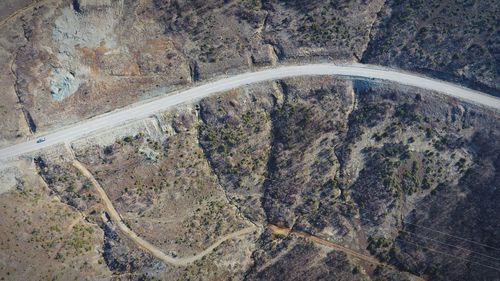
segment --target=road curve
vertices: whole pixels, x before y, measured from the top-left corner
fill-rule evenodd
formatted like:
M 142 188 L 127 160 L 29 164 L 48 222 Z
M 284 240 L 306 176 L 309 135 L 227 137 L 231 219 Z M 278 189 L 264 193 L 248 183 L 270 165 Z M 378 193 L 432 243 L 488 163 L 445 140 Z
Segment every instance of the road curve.
M 226 235 L 221 237 L 215 242 L 207 248 L 193 256 L 185 257 L 173 257 L 166 254 L 160 249 L 149 242 L 140 237 L 124 223 L 120 215 L 114 207 L 111 201 L 104 190 L 86 167 L 74 158 L 73 162 L 73 166 L 79 170 L 82 174 L 90 180 L 101 198 L 104 205 L 107 210 L 112 222 L 128 237 L 140 248 L 166 263 L 177 266 L 186 266 L 200 259 L 209 254 L 224 242 L 228 240 L 237 238 L 244 235 L 252 233 L 257 230 L 255 226 L 251 226 Z
M 225 91 L 245 85 L 265 81 L 301 76 L 329 75 L 355 77 L 385 80 L 405 85 L 417 87 L 434 91 L 479 105 L 500 109 L 500 99 L 480 92 L 452 84 L 448 82 L 441 81 L 415 74 L 384 68 L 378 66 L 358 64 L 340 65 L 326 63 L 322 64 L 294 65 L 284 66 L 236 75 L 211 82 L 171 95 L 136 104 L 80 122 L 69 127 L 47 134 L 45 142 L 37 144 L 35 139 L 26 142 L 0 149 L 0 162 L 15 158 L 23 154 L 31 152 L 63 142 L 69 142 L 90 134 L 96 131 L 117 126 L 131 121 L 143 119 L 153 114 L 182 103 L 195 101 L 215 93 Z

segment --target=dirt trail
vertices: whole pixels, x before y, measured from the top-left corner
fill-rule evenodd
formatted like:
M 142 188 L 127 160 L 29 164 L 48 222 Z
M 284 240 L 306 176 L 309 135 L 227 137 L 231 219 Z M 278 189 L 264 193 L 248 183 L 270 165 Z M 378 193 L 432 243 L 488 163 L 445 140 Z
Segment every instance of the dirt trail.
M 5 19 L 1 20 L 0 21 L 0 28 L 1 28 L 12 19 L 16 17 L 30 9 L 34 7 L 38 4 L 42 2 L 44 0 L 35 0 L 30 4 L 26 6 L 19 9 L 8 16 Z
M 304 238 L 308 239 L 317 244 L 321 245 L 343 252 L 348 255 L 354 257 L 372 264 L 382 266 L 389 267 L 398 271 L 394 266 L 386 263 L 381 262 L 377 259 L 371 256 L 360 253 L 336 243 L 327 240 L 314 235 L 308 233 L 287 228 L 280 227 L 275 225 L 268 225 L 269 229 L 275 234 L 280 235 L 288 235 L 291 233 Z M 414 280 L 425 281 L 425 279 L 407 272 L 403 272 L 407 275 Z
M 113 223 L 136 244 L 140 248 L 166 263 L 178 266 L 185 266 L 198 260 L 209 254 L 222 243 L 230 239 L 233 239 L 251 233 L 257 229 L 254 226 L 248 227 L 227 235 L 223 236 L 216 242 L 201 252 L 191 257 L 175 258 L 168 255 L 155 246 L 140 237 L 127 226 L 126 226 L 121 217 L 114 207 L 104 190 L 84 165 L 74 158 L 73 162 L 73 166 L 79 170 L 85 176 L 90 180 L 98 192 Z

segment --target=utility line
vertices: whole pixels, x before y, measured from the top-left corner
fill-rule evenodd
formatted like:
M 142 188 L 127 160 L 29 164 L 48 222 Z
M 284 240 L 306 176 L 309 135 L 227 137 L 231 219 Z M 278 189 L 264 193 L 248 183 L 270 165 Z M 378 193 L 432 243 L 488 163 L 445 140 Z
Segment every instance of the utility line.
M 491 256 L 481 253 L 465 248 L 447 243 L 441 241 L 436 239 L 430 238 L 426 236 L 417 234 L 409 231 L 403 230 L 400 231 L 403 232 L 404 232 L 417 237 L 421 237 L 421 238 L 436 242 L 440 244 L 456 248 L 462 250 L 477 254 L 484 257 L 489 258 L 496 260 L 500 260 L 500 258 L 495 257 Z
M 474 253 L 481 256 L 492 259 L 496 261 L 500 260 L 500 258 L 495 257 L 491 256 L 472 250 L 458 246 L 454 245 L 435 239 L 431 238 L 427 236 L 417 234 L 409 231 L 403 230 L 400 231 L 405 232 L 415 236 L 418 236 L 438 243 L 441 244 L 456 248 L 467 251 L 471 253 Z M 359 220 L 367 222 L 373 222 L 371 221 L 363 218 L 359 218 Z M 349 206 L 351 206 L 350 205 L 344 202 L 335 202 L 338 203 L 343 204 Z
M 423 226 L 408 222 L 408 221 L 403 220 L 402 222 L 405 224 L 413 225 L 418 227 L 437 232 L 438 233 L 452 237 L 453 237 L 460 240 L 476 244 L 485 247 L 499 251 L 500 251 L 500 249 L 472 240 L 461 237 L 444 232 L 436 230 Z M 335 203 L 343 204 L 347 206 L 352 206 L 345 202 L 336 201 Z M 372 222 L 372 221 L 366 219 L 360 218 L 359 219 L 363 221 Z M 495 259 L 500 260 L 500 258 L 492 257 Z M 474 252 L 473 250 L 470 250 L 466 249 L 469 251 Z
M 394 239 L 396 240 L 405 243 L 406 243 L 412 244 L 418 247 L 426 249 L 430 251 L 445 255 L 453 258 L 462 260 L 468 262 L 478 265 L 495 270 L 496 271 L 500 272 L 500 269 L 474 261 L 472 261 L 468 259 L 462 258 L 458 256 L 445 253 L 435 249 L 422 246 L 420 244 L 406 240 L 401 239 L 399 238 Z
M 491 256 L 472 250 L 466 248 L 451 244 L 426 236 L 417 234 L 413 232 L 405 230 L 400 230 L 403 232 L 408 233 L 411 235 L 419 237 L 444 245 L 473 253 L 496 261 L 500 260 L 500 258 L 495 257 Z M 453 235 L 440 231 L 439 231 L 405 221 L 403 219 L 403 223 L 404 223 L 431 230 L 441 234 L 447 235 L 461 240 L 483 246 L 489 248 L 493 249 L 500 250 L 496 248 L 479 242 Z M 435 252 L 440 253 L 460 259 L 473 263 L 477 264 L 500 271 L 499 269 L 481 263 L 456 256 L 444 253 L 437 250 L 425 247 L 415 243 L 407 242 L 430 250 Z M 348 206 L 352 206 L 345 202 L 337 201 L 335 203 L 342 204 Z M 359 218 L 359 220 L 367 222 L 373 222 L 363 218 Z M 280 182 L 269 178 L 265 178 L 265 180 L 269 180 L 273 182 Z M 405 240 L 401 240 L 401 238 L 395 238 L 395 240 L 402 241 L 407 241 Z
M 500 251 L 500 249 L 478 242 L 468 239 L 454 235 L 450 234 L 430 228 L 412 223 L 408 222 L 403 220 L 403 223 L 415 226 L 432 231 L 458 239 L 464 241 L 472 243 L 485 247 L 490 248 L 495 250 Z

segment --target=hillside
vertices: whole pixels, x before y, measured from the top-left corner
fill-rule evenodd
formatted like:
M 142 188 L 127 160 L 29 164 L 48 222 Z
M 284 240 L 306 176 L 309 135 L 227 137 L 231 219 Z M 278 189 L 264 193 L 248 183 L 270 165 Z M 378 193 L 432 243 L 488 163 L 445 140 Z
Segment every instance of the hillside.
M 69 263 L 85 265 L 104 274 L 126 275 L 136 280 L 147 277 L 174 280 L 236 279 L 259 280 L 321 279 L 344 280 L 416 280 L 420 278 L 434 280 L 494 280 L 498 275 L 498 193 L 498 116 L 493 112 L 424 91 L 362 81 L 348 81 L 325 77 L 289 79 L 246 87 L 205 99 L 198 104 L 163 113 L 153 120 L 137 124 L 132 135 L 120 129 L 73 143 L 70 149 L 62 147 L 45 153 L 32 164 L 45 183 L 31 185 L 18 175 L 16 188 L 0 197 L 4 209 L 13 204 L 12 197 L 19 198 L 23 210 L 29 214 L 41 205 L 65 204 L 77 216 L 84 217 L 87 224 L 104 237 L 89 244 L 69 244 L 76 252 L 61 259 L 50 259 L 54 276 L 62 276 L 61 266 Z M 222 237 L 248 227 L 255 227 L 255 232 L 225 241 L 212 253 L 187 267 L 170 265 L 153 257 L 117 228 L 90 179 L 75 168 L 73 161 L 79 161 L 100 184 L 125 223 L 132 231 L 168 255 L 181 258 L 199 253 Z M 5 246 L 15 242 L 22 250 L 15 254 L 20 260 L 33 258 L 25 251 L 34 243 L 42 243 L 49 253 L 62 247 L 42 221 L 34 221 L 21 229 L 12 216 L 1 229 L 12 229 L 2 239 Z M 2 267 L 0 271 L 19 276 L 25 271 Z M 67 231 L 82 236 L 74 226 Z
M 0 280 L 427 280 L 500 280 L 500 111 L 431 91 L 369 78 L 319 75 L 295 77 L 246 85 L 197 100 L 188 100 L 143 119 L 96 132 L 79 140 L 58 139 L 60 143 L 0 164 Z M 495 1 L 359 0 L 298 1 L 294 0 L 67 0 L 7 1 L 0 3 L 0 121 L 0 148 L 34 139 L 101 114 L 177 92 L 240 73 L 291 64 L 322 63 L 361 63 L 437 78 L 499 97 L 498 15 L 500 6 Z
M 493 1 L 483 0 L 471 5 L 468 1 L 446 1 L 435 7 L 432 1 L 401 2 L 397 1 L 289 1 L 224 1 L 220 0 L 198 1 L 109 0 L 105 1 L 80 0 L 72 1 L 42 0 L 32 4 L 2 23 L 0 30 L 0 63 L 6 66 L 1 73 L 2 99 L 0 141 L 3 145 L 20 141 L 37 133 L 55 129 L 136 102 L 216 77 L 292 62 L 364 62 L 389 66 L 422 73 L 433 77 L 456 82 L 497 95 L 498 89 L 498 56 L 495 52 L 498 36 L 495 27 L 495 16 L 499 10 Z M 14 9 L 10 1 L 2 4 L 6 12 Z

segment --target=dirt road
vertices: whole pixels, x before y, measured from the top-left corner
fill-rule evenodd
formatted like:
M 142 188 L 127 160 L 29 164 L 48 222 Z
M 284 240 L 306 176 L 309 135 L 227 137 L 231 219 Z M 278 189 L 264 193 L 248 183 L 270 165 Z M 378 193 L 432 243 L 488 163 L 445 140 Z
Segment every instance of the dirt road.
M 73 166 L 79 170 L 82 174 L 88 178 L 96 189 L 103 203 L 104 204 L 113 223 L 127 236 L 140 248 L 166 263 L 177 266 L 186 266 L 198 260 L 211 253 L 216 248 L 224 242 L 228 240 L 237 238 L 256 231 L 256 227 L 252 226 L 248 227 L 227 235 L 220 237 L 218 241 L 214 243 L 204 250 L 194 256 L 175 258 L 168 255 L 155 246 L 140 237 L 124 223 L 119 213 L 118 213 L 104 190 L 86 167 L 81 163 L 75 159 L 73 162 Z
M 374 257 L 360 253 L 336 243 L 305 232 L 293 230 L 286 228 L 279 227 L 275 225 L 268 225 L 269 229 L 275 234 L 280 235 L 288 235 L 292 233 L 300 237 L 306 238 L 315 243 L 335 250 L 340 251 L 348 255 L 378 266 L 383 266 L 393 268 L 397 271 L 400 271 L 391 265 L 380 261 Z M 406 272 L 407 275 L 414 280 L 425 281 L 425 279 L 419 276 L 414 275 L 410 273 Z

